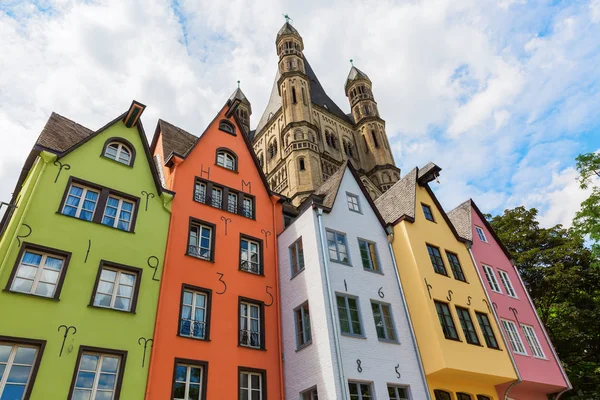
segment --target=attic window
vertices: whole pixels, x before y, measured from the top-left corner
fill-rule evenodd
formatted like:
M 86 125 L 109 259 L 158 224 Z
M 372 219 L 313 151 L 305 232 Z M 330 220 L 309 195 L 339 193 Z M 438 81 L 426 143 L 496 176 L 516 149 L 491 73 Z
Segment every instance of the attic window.
M 328 110 L 330 108 L 326 105 L 328 104 L 325 104 L 324 102 L 323 107 Z
M 107 140 L 105 144 L 102 152 L 102 156 L 118 162 L 128 166 L 132 166 L 135 158 L 135 151 L 132 145 L 128 142 L 123 139 L 119 138 L 112 138 Z
M 235 135 L 235 128 L 232 123 L 226 120 L 221 120 L 219 124 L 219 128 L 220 130 L 230 134 Z

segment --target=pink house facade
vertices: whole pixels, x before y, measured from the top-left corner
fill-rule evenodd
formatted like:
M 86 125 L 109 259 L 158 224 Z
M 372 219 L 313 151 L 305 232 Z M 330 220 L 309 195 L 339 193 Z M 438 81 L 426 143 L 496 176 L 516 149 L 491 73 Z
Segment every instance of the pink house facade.
M 511 388 L 508 394 L 508 399 L 523 400 L 546 400 L 548 394 L 558 393 L 571 389 L 571 385 L 563 369 L 547 334 L 536 312 L 533 304 L 515 267 L 512 263 L 510 254 L 500 241 L 473 201 L 469 199 L 448 214 L 458 233 L 472 243 L 471 252 L 489 298 L 489 307 L 494 309 L 499 321 L 507 346 L 510 350 L 521 381 Z M 508 384 L 496 388 L 501 399 L 508 388 Z

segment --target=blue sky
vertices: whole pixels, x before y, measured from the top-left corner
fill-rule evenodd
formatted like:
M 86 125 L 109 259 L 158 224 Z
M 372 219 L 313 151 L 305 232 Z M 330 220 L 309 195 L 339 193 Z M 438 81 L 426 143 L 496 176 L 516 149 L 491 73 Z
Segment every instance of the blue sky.
M 189 1 L 47 0 L 27 1 L 5 0 L 0 3 L 0 37 L 3 53 L 0 63 L 0 140 L 0 201 L 8 199 L 25 158 L 52 110 L 95 130 L 125 110 L 133 98 L 148 105 L 143 120 L 147 132 L 152 132 L 159 117 L 199 135 L 234 89 L 238 78 L 253 107 L 252 123 L 255 127 L 267 102 L 276 69 L 275 36 L 287 12 L 304 39 L 305 54 L 329 95 L 346 111 L 350 110 L 342 88 L 350 66 L 349 59 L 370 76 L 381 115 L 386 121 L 397 165 L 405 172 L 432 160 L 443 168 L 440 184 L 433 186 L 447 210 L 471 196 L 483 210 L 495 213 L 519 205 L 539 208 L 543 224 L 569 223 L 586 194 L 577 187 L 574 159 L 579 153 L 600 150 L 600 0 L 562 1 L 492 0 L 362 1 L 348 0 L 318 1 Z

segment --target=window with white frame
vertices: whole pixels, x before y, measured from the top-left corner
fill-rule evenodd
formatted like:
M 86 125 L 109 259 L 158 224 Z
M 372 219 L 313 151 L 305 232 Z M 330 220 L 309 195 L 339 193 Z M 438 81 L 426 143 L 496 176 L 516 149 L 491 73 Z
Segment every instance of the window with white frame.
M 232 213 L 238 213 L 238 194 L 236 193 L 229 192 L 228 195 L 227 210 Z
M 120 142 L 115 141 L 108 144 L 106 147 L 103 155 L 106 157 L 119 162 L 126 165 L 130 165 L 132 158 L 132 150 L 126 145 Z
M 30 248 L 26 248 L 17 267 L 16 272 L 10 286 L 10 290 L 16 292 L 27 293 L 50 298 L 55 296 L 58 284 L 62 277 L 65 263 L 65 257 L 42 251 L 38 251 Z
M 223 150 L 218 150 L 217 155 L 216 164 L 230 170 L 234 170 L 235 171 L 237 169 L 235 156 L 231 153 L 227 151 Z
M 488 242 L 484 231 L 483 228 L 479 227 L 480 226 L 475 226 L 475 229 L 479 238 L 481 241 L 486 243 Z
M 371 400 L 373 399 L 371 383 L 360 382 L 356 382 L 348 381 L 350 396 L 350 400 Z
M 114 227 L 128 232 L 130 229 L 134 207 L 134 203 L 125 199 L 113 195 L 109 195 L 107 201 L 102 220 L 102 224 Z
M 377 334 L 378 338 L 381 339 L 391 341 L 396 341 L 396 334 L 390 305 L 374 301 L 371 301 L 372 310 Z
M 257 241 L 242 237 L 240 247 L 241 245 L 241 251 L 240 270 L 256 274 L 262 274 L 261 268 L 260 249 L 261 246 L 259 242 Z
M 204 398 L 204 394 L 202 393 L 205 370 L 204 372 L 204 366 L 195 364 L 177 363 L 175 369 L 175 378 L 173 392 L 173 400 L 199 400 Z
M 263 382 L 264 374 L 259 372 L 255 372 L 245 371 L 240 371 L 239 385 L 240 383 L 239 392 L 239 400 L 263 400 L 265 397 L 263 386 L 266 384 Z
M 133 308 L 134 299 L 136 295 L 138 274 L 130 271 L 106 266 L 102 266 L 93 301 L 93 305 L 97 307 L 108 308 L 130 312 Z
M 377 254 L 376 245 L 374 242 L 367 241 L 362 239 L 358 239 L 361 256 L 363 267 L 366 270 L 378 272 L 380 271 L 379 263 Z
M 196 182 L 195 187 L 194 200 L 202 203 L 206 203 L 207 185 L 203 182 Z
M 186 254 L 206 260 L 213 260 L 212 248 L 213 242 L 213 227 L 211 226 L 205 225 L 199 222 L 192 222 L 190 226 L 188 249 L 188 253 Z
M 502 319 L 502 323 L 506 333 L 507 333 L 510 343 L 514 353 L 523 355 L 527 355 L 525 348 L 518 333 L 517 328 L 514 322 Z
M 217 208 L 221 208 L 222 206 L 222 189 L 217 187 L 213 186 L 212 190 L 211 203 L 212 206 Z
M 250 302 L 242 301 L 240 304 L 240 340 L 239 342 L 241 346 L 256 348 L 263 348 L 261 328 L 262 322 L 261 318 L 262 318 L 261 306 Z
M 301 400 L 318 400 L 318 394 L 317 387 L 315 387 L 301 393 Z
M 83 352 L 78 367 L 73 393 L 71 400 L 85 399 L 94 400 L 115 399 L 117 384 L 121 370 L 121 357 L 111 354 L 106 354 L 91 352 Z
M 297 350 L 309 344 L 312 340 L 310 317 L 309 308 L 308 302 L 306 302 L 294 310 L 294 315 L 296 331 L 296 336 Z
M 300 238 L 289 247 L 290 253 L 291 274 L 294 276 L 298 273 L 304 269 L 304 262 L 303 247 L 302 238 Z
M 534 329 L 532 326 L 521 324 L 526 339 L 534 357 L 541 358 L 546 358 L 544 353 L 539 342 Z
M 199 339 L 206 339 L 207 337 L 208 324 L 207 320 L 208 308 L 208 300 L 209 296 L 207 292 L 193 290 L 191 289 L 184 289 L 182 298 L 181 313 L 179 335 Z
M 347 193 L 347 201 L 349 210 L 360 213 L 361 212 L 360 207 L 359 201 L 359 197 L 353 194 L 349 193 Z
M 511 281 L 508 275 L 505 271 L 501 270 L 498 270 L 498 273 L 505 289 L 507 294 L 511 297 L 516 298 L 517 298 L 517 296 Z
M 329 253 L 330 260 L 345 263 L 349 263 L 348 251 L 347 246 L 346 236 L 344 233 L 327 230 L 328 253 Z
M 388 395 L 390 400 L 409 400 L 408 389 L 407 387 L 396 386 L 392 385 L 387 385 L 388 391 Z
M 482 265 L 486 278 L 490 287 L 492 291 L 499 293 L 502 293 L 494 272 L 493 268 L 487 265 L 483 264 Z
M 248 218 L 253 218 L 254 214 L 253 213 L 253 206 L 254 202 L 252 198 L 245 196 L 244 196 L 243 200 L 243 204 L 242 215 Z
M 362 330 L 359 306 L 358 305 L 358 298 L 338 294 L 336 297 L 338 313 L 341 331 L 343 333 L 353 335 L 362 336 Z
M 73 183 L 69 188 L 68 195 L 63 207 L 62 213 L 66 215 L 85 220 L 90 221 L 93 219 L 94 214 L 100 193 L 97 189 L 93 189 L 82 185 Z
M 31 376 L 38 357 L 39 348 L 35 346 L 10 343 L 8 342 L 0 342 L 0 399 L 17 400 L 23 400 L 28 390 L 33 384 L 31 380 Z

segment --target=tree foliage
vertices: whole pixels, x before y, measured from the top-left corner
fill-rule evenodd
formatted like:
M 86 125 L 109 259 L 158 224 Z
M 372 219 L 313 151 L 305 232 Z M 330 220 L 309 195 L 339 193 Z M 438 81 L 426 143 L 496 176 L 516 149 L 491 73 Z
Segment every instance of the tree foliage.
M 537 210 L 517 207 L 489 220 L 499 237 L 514 257 L 514 261 L 537 308 L 538 313 L 547 331 L 575 389 L 561 397 L 585 400 L 600 399 L 600 273 L 595 255 L 586 247 L 584 238 L 580 230 L 566 229 L 560 225 L 547 228 L 540 227 L 537 218 Z
M 598 258 L 600 258 L 600 162 L 600 153 L 588 153 L 578 156 L 576 166 L 579 173 L 579 181 L 581 189 L 593 189 L 590 195 L 581 205 L 581 209 L 576 215 L 574 221 L 574 228 L 583 235 L 587 235 L 593 241 L 592 248 Z

